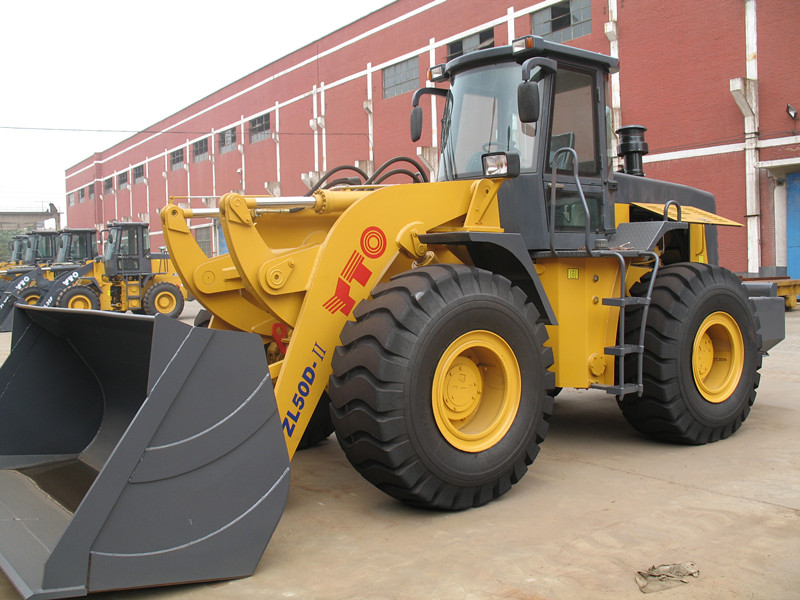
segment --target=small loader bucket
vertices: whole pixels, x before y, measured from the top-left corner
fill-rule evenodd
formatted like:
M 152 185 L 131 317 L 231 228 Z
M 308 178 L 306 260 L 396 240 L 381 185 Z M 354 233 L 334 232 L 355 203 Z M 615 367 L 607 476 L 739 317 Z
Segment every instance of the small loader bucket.
M 11 354 L 0 369 L 0 565 L 23 598 L 83 597 L 87 592 L 239 577 L 252 574 L 282 514 L 288 492 L 289 461 L 260 338 L 252 334 L 194 328 L 167 317 L 126 316 L 109 313 L 26 306 L 15 307 Z

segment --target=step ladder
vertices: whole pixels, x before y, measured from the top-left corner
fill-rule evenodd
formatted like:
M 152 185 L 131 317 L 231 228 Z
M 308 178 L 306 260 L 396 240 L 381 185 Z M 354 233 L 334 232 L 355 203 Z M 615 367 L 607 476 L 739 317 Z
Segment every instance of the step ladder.
M 615 297 L 602 298 L 602 305 L 619 307 L 617 345 L 604 347 L 604 353 L 616 358 L 617 383 L 613 385 L 591 384 L 592 389 L 601 389 L 620 398 L 633 392 L 641 396 L 643 390 L 643 369 L 645 328 L 654 285 L 656 278 L 660 261 L 658 255 L 650 251 L 636 251 L 636 257 L 652 257 L 654 266 L 646 294 L 642 296 L 628 296 L 625 291 L 626 273 L 626 266 L 625 257 L 621 252 L 610 250 L 598 250 L 595 255 L 604 256 L 615 256 L 619 260 L 621 268 L 620 277 L 620 295 Z M 634 344 L 625 343 L 625 335 L 627 310 L 632 307 L 642 307 L 638 341 Z M 637 368 L 634 382 L 627 382 L 625 363 L 625 358 L 632 355 L 637 355 Z
M 612 236 L 598 245 L 599 239 L 592 245 L 590 226 L 590 213 L 578 174 L 578 154 L 573 148 L 565 147 L 557 150 L 551 158 L 551 170 L 555 174 L 558 157 L 564 153 L 572 155 L 573 175 L 578 193 L 585 213 L 585 248 L 578 250 L 556 250 L 555 245 L 555 230 L 556 184 L 554 175 L 551 185 L 549 231 L 550 253 L 540 252 L 535 254 L 562 257 L 577 256 L 616 257 L 620 264 L 620 296 L 601 299 L 603 305 L 619 307 L 617 345 L 604 347 L 604 354 L 615 358 L 617 372 L 615 385 L 591 384 L 590 388 L 601 389 L 620 398 L 632 393 L 643 394 L 643 370 L 645 329 L 654 286 L 661 259 L 653 250 L 654 246 L 668 231 L 688 228 L 688 223 L 681 220 L 681 205 L 672 199 L 665 203 L 662 220 L 620 224 Z M 627 269 L 626 258 L 650 258 L 653 263 L 652 273 L 645 296 L 628 296 L 625 287 Z M 634 307 L 642 307 L 638 340 L 633 344 L 625 344 L 625 330 L 627 310 Z M 636 375 L 633 382 L 626 381 L 625 357 L 637 355 Z M 671 206 L 677 207 L 677 221 L 669 221 L 668 214 Z

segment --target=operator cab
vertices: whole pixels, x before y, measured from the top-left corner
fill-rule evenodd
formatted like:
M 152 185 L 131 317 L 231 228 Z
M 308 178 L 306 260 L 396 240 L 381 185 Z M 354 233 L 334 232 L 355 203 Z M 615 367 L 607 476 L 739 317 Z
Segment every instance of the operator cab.
M 610 57 L 545 41 L 540 37 L 526 36 L 507 46 L 473 52 L 432 68 L 429 75 L 432 82 L 449 82 L 449 89 L 422 88 L 412 98 L 412 139 L 420 139 L 422 116 L 418 103 L 422 94 L 444 96 L 438 179 L 442 181 L 496 177 L 508 178 L 498 192 L 501 222 L 506 232 L 520 233 L 530 251 L 558 248 L 580 248 L 589 239 L 606 237 L 614 228 L 613 201 L 603 199 L 608 192 L 611 169 L 608 147 L 610 143 L 610 109 L 606 106 L 605 93 L 608 74 L 616 71 L 618 61 Z M 551 206 L 551 188 L 555 184 L 557 191 L 555 206 Z M 578 180 L 585 197 L 586 208 L 577 184 Z M 549 221 L 553 218 L 553 235 L 551 241 Z M 587 209 L 589 218 L 589 231 L 586 235 Z
M 64 229 L 60 235 L 58 251 L 55 262 L 58 264 L 73 263 L 83 263 L 92 259 L 95 257 L 97 248 L 97 230 L 93 229 Z
M 58 232 L 54 231 L 40 231 L 33 232 L 28 236 L 25 254 L 23 261 L 25 265 L 35 265 L 45 263 L 50 264 L 55 258 L 58 239 Z
M 105 266 L 106 274 L 110 276 L 131 276 L 152 273 L 150 257 L 149 234 L 147 223 L 113 222 L 109 224 L 108 233 L 103 259 Z

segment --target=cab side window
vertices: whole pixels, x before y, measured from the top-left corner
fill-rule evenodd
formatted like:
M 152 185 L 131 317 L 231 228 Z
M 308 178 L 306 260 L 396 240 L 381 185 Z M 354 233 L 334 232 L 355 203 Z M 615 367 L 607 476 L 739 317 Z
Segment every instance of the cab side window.
M 601 167 L 600 153 L 597 139 L 595 77 L 595 73 L 566 67 L 559 67 L 556 77 L 551 133 L 549 142 L 547 172 L 552 171 L 551 163 L 559 148 L 569 147 L 577 151 L 579 166 L 579 176 L 599 176 Z M 573 170 L 573 155 L 565 152 L 557 155 L 556 170 L 571 174 Z

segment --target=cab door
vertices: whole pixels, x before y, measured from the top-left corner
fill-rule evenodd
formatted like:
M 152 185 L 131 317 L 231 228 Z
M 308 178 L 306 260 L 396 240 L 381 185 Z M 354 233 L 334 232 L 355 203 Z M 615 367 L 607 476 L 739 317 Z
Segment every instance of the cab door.
M 559 62 L 552 93 L 549 129 L 544 155 L 543 178 L 548 225 L 554 233 L 553 240 L 555 249 L 575 249 L 585 246 L 586 209 L 578 191 L 578 181 L 588 204 L 590 232 L 601 234 L 609 227 L 613 227 L 613 210 L 610 202 L 603 202 L 607 184 L 607 158 L 603 150 L 606 144 L 605 107 L 600 70 L 583 68 Z M 554 184 L 556 189 L 554 207 L 551 201 Z M 575 175 L 577 166 L 577 182 Z

